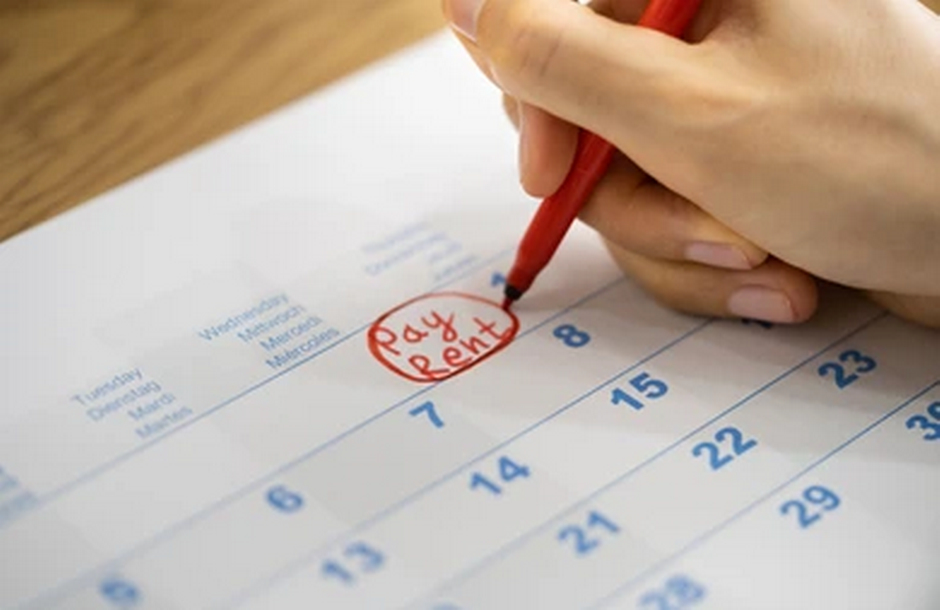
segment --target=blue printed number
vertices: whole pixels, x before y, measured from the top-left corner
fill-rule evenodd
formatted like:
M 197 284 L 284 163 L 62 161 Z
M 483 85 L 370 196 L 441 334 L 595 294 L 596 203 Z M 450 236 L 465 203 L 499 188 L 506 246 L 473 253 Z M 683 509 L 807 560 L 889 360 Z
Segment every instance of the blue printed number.
M 329 559 L 324 561 L 321 567 L 321 574 L 326 578 L 336 580 L 351 586 L 356 584 L 361 577 L 381 569 L 385 563 L 386 559 L 383 553 L 371 546 L 363 542 L 355 542 L 345 548 L 340 559 Z
M 268 503 L 274 508 L 285 513 L 292 513 L 297 511 L 304 506 L 304 499 L 299 493 L 292 491 L 283 485 L 278 485 L 268 490 L 266 497 Z
M 591 337 L 587 332 L 580 330 L 572 324 L 564 324 L 554 329 L 553 336 L 562 341 L 567 347 L 578 348 L 582 347 L 590 342 Z
M 610 535 L 617 534 L 620 530 L 616 524 L 597 511 L 590 511 L 585 525 L 569 525 L 562 528 L 557 535 L 558 541 L 566 545 L 570 541 L 573 545 L 575 553 L 580 556 L 589 554 L 601 544 L 603 538 Z
M 928 441 L 933 441 L 940 440 L 940 402 L 935 402 L 927 407 L 926 414 L 918 414 L 911 417 L 907 420 L 906 425 L 907 429 L 919 429 L 924 431 L 923 440 Z
M 408 411 L 411 416 L 416 417 L 426 414 L 431 423 L 437 428 L 442 428 L 445 424 L 437 412 L 434 403 L 430 401 L 428 401 Z
M 527 478 L 530 473 L 529 468 L 523 465 L 519 465 L 508 457 L 503 456 L 499 458 L 498 464 L 499 476 L 500 481 L 504 484 L 509 483 L 518 478 Z M 475 472 L 471 477 L 470 484 L 471 489 L 481 488 L 485 489 L 494 495 L 501 495 L 504 487 L 479 472 Z
M 854 349 L 841 353 L 838 358 L 838 362 L 826 362 L 819 367 L 818 374 L 822 377 L 827 377 L 831 374 L 836 385 L 839 389 L 843 389 L 855 382 L 862 375 L 870 372 L 877 368 L 877 362 L 872 358 Z
M 641 397 L 651 400 L 655 400 L 661 398 L 667 394 L 668 390 L 668 386 L 664 381 L 652 378 L 648 373 L 643 372 L 629 380 L 629 384 L 632 388 L 632 392 L 618 387 L 612 390 L 611 401 L 613 405 L 627 404 L 635 410 L 641 410 L 645 405 L 645 403 L 632 394 L 637 394 Z
M 707 455 L 712 470 L 718 470 L 757 445 L 757 439 L 744 440 L 744 436 L 738 428 L 732 427 L 727 427 L 718 431 L 715 435 L 715 442 L 708 441 L 697 444 L 692 450 L 693 456 L 697 457 Z M 723 453 L 719 446 L 726 441 L 730 441 L 731 453 Z
M 696 604 L 705 598 L 706 594 L 705 588 L 684 575 L 670 577 L 661 588 L 644 593 L 639 600 L 638 607 L 644 610 L 682 610 Z
M 499 272 L 494 272 L 491 277 L 490 283 L 492 287 L 498 287 L 506 285 L 507 280 L 506 276 Z
M 804 490 L 801 499 L 787 501 L 780 508 L 780 512 L 783 516 L 795 511 L 800 528 L 807 528 L 820 519 L 824 513 L 834 510 L 840 506 L 841 502 L 839 497 L 831 490 L 822 486 L 814 485 Z
M 110 578 L 99 584 L 99 590 L 103 598 L 115 606 L 122 608 L 130 608 L 138 604 L 141 600 L 141 595 L 139 589 L 133 584 L 120 578 Z

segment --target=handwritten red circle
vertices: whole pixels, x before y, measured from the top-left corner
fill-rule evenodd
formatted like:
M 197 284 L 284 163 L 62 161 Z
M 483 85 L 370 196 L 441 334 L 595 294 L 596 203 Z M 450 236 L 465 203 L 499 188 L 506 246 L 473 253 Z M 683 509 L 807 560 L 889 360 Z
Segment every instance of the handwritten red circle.
M 515 338 L 519 328 L 518 318 L 510 311 L 503 309 L 499 303 L 474 295 L 451 291 L 427 294 L 414 298 L 399 305 L 380 316 L 370 327 L 367 334 L 367 346 L 374 358 L 385 367 L 394 373 L 409 380 L 421 383 L 435 383 L 452 377 L 472 368 L 506 347 Z M 382 325 L 395 315 L 420 303 L 434 300 L 469 301 L 478 304 L 484 304 L 508 321 L 508 328 L 496 343 L 465 365 L 453 367 L 448 373 L 429 377 L 423 377 L 405 370 L 387 357 L 383 350 L 383 344 L 377 336 L 381 331 L 391 332 Z

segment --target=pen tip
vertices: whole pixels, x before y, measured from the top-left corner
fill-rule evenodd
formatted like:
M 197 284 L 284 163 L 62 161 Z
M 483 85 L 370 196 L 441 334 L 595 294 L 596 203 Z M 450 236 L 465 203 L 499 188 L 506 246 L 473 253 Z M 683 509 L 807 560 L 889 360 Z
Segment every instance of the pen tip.
M 506 284 L 504 291 L 504 299 L 502 304 L 502 308 L 507 311 L 508 311 L 514 301 L 518 300 L 523 294 L 520 290 L 509 284 Z

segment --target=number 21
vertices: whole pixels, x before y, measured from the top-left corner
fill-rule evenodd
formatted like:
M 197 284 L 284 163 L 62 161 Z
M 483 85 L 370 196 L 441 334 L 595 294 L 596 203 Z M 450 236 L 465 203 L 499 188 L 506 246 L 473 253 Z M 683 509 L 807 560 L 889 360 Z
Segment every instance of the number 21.
M 587 555 L 599 546 L 602 540 L 601 535 L 590 535 L 592 530 L 607 535 L 616 534 L 621 530 L 616 524 L 597 511 L 591 511 L 588 515 L 585 526 L 571 525 L 566 526 L 559 531 L 557 539 L 564 544 L 569 539 L 573 541 L 575 553 L 580 556 Z

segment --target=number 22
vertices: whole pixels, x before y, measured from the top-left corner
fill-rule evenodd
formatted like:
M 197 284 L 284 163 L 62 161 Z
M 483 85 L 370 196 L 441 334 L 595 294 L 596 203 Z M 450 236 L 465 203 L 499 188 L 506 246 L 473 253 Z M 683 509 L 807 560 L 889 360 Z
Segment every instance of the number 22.
M 706 453 L 709 457 L 709 462 L 712 470 L 718 470 L 732 461 L 736 457 L 750 450 L 758 444 L 756 439 L 745 440 L 741 431 L 734 427 L 727 427 L 718 431 L 715 435 L 715 442 L 708 441 L 697 444 L 692 450 L 693 456 L 698 457 Z M 730 437 L 732 454 L 722 455 L 718 445 Z

